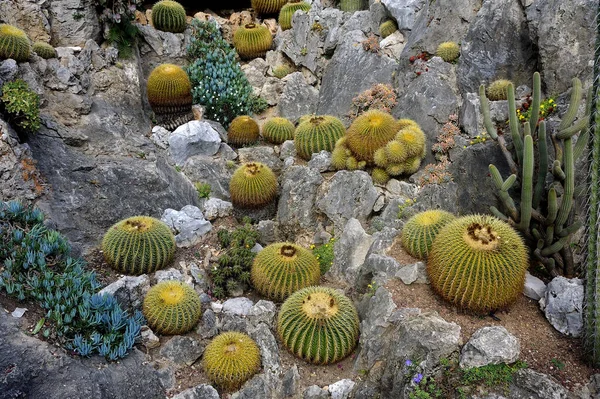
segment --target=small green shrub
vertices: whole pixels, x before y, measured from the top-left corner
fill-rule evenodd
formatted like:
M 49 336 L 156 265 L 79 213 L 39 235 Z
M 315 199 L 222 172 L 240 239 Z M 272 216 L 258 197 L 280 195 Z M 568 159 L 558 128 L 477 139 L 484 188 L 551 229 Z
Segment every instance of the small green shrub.
M 194 184 L 199 198 L 201 199 L 205 198 L 209 198 L 211 192 L 211 188 L 210 184 L 206 183 L 203 183 L 197 182 Z
M 492 364 L 480 367 L 475 367 L 462 370 L 462 382 L 466 385 L 483 384 L 489 387 L 501 386 L 506 387 L 512 380 L 513 374 L 522 369 L 527 367 L 526 362 L 518 361 L 512 365 L 507 365 L 503 363 L 499 364 Z
M 111 25 L 108 32 L 107 42 L 114 45 L 118 50 L 119 58 L 124 59 L 128 59 L 132 57 L 133 53 L 133 48 L 136 46 L 138 37 L 140 34 L 138 27 L 136 25 L 132 24 L 130 20 L 125 19 L 120 23 Z
M 30 89 L 25 81 L 21 80 L 5 83 L 2 87 L 2 97 L 0 97 L 0 104 L 9 122 L 18 130 L 27 133 L 31 133 L 37 131 L 40 127 L 40 117 L 39 112 L 40 100 L 38 95 Z
M 311 248 L 313 253 L 319 262 L 320 266 L 321 274 L 324 275 L 331 267 L 333 263 L 334 257 L 334 245 L 336 240 L 332 237 L 328 243 L 319 246 L 311 245 Z

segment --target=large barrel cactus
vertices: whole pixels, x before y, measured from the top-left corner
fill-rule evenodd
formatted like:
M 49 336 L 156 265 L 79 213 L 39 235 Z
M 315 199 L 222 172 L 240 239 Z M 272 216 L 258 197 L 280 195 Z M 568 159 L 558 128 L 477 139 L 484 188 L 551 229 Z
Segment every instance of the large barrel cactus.
M 307 3 L 301 0 L 291 0 L 281 8 L 279 15 L 278 21 L 280 26 L 282 30 L 286 30 L 291 29 L 292 25 L 292 17 L 297 10 L 306 11 L 310 11 L 310 4 Z
M 6 59 L 11 58 L 18 62 L 24 62 L 30 58 L 31 47 L 29 39 L 24 31 L 14 26 L 6 24 L 0 24 L 0 59 Z
M 312 116 L 297 126 L 294 139 L 297 152 L 300 157 L 309 161 L 313 153 L 317 153 L 323 150 L 328 151 L 332 151 L 336 143 L 345 133 L 345 128 L 342 122 L 337 117 L 327 115 L 321 116 Z
M 293 140 L 294 138 L 295 127 L 288 119 L 281 117 L 273 117 L 266 121 L 263 126 L 262 133 L 265 140 L 271 143 L 276 144 L 280 144 L 287 140 Z
M 148 78 L 147 87 L 148 100 L 154 111 L 158 114 L 165 114 L 190 110 L 192 105 L 191 84 L 188 76 L 182 68 L 173 64 L 161 64 L 154 69 L 150 74 Z
M 152 6 L 152 25 L 158 30 L 166 32 L 179 33 L 185 32 L 186 24 L 186 13 L 184 7 L 178 2 L 170 0 L 161 0 Z
M 112 267 L 123 274 L 136 275 L 151 273 L 166 266 L 171 260 L 175 251 L 175 239 L 169 227 L 158 219 L 146 216 L 134 216 L 121 221 L 112 226 L 105 234 L 102 243 L 102 248 L 106 262 Z
M 260 133 L 259 127 L 256 121 L 247 115 L 242 115 L 235 118 L 231 123 L 228 129 L 228 143 L 237 146 L 241 146 L 253 144 L 258 140 Z
M 202 307 L 200 299 L 198 295 L 192 287 L 184 283 L 177 281 L 164 281 L 152 287 L 145 296 L 143 304 L 143 312 L 152 330 L 162 334 L 170 335 L 183 334 L 191 330 L 198 322 L 202 313 Z
M 405 224 L 402 231 L 401 238 L 403 246 L 408 253 L 415 257 L 422 259 L 426 258 L 431 248 L 433 242 L 440 229 L 455 218 L 454 214 L 441 210 L 429 210 L 417 214 L 410 218 Z
M 234 173 L 230 182 L 230 193 L 232 202 L 234 206 L 242 208 L 260 208 L 272 202 L 277 196 L 278 185 L 276 176 L 269 167 L 261 163 L 255 162 L 247 163 L 239 167 Z
M 377 110 L 371 110 L 362 114 L 354 120 L 348 129 L 347 134 L 347 145 L 357 159 L 357 160 L 372 163 L 374 154 L 376 150 L 386 145 L 389 141 L 393 140 L 398 130 L 397 123 L 393 116 L 385 112 Z
M 267 51 L 271 49 L 273 39 L 271 33 L 267 27 L 263 25 L 259 25 L 252 23 L 250 23 L 239 27 L 235 32 L 233 38 L 233 43 L 236 50 L 242 59 L 247 60 L 259 57 L 264 57 Z

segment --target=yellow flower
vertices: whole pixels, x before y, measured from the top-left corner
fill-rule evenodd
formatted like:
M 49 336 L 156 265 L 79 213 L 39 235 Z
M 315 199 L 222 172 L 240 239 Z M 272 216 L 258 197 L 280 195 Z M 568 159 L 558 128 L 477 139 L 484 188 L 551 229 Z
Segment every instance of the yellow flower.
M 310 244 L 310 249 L 314 249 L 315 247 L 315 246 L 313 243 L 311 246 Z

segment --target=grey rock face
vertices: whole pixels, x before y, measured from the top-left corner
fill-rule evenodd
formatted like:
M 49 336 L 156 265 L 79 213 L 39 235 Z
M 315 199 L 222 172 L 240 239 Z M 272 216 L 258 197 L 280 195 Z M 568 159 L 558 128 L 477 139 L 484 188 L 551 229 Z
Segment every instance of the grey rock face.
M 277 311 L 276 305 L 272 301 L 260 300 L 254 304 L 247 314 L 248 322 L 255 326 L 256 326 L 260 323 L 265 323 L 267 326 L 272 327 L 274 326 L 274 322 Z
M 275 172 L 277 172 L 281 170 L 283 163 L 277 155 L 276 155 L 272 146 L 255 146 L 253 147 L 247 147 L 238 149 L 239 159 L 241 163 L 254 162 L 259 162 L 265 164 Z
M 45 4 L 39 4 L 32 0 L 7 0 L 0 3 L 0 14 L 4 23 L 19 27 L 24 30 L 29 38 L 33 41 L 39 41 L 50 42 L 51 37 L 50 32 L 50 24 L 47 17 L 47 12 L 43 6 Z M 0 83 L 1 86 L 1 78 Z
M 213 337 L 217 335 L 218 333 L 217 323 L 216 316 L 212 309 L 207 309 L 203 314 L 200 322 L 196 331 L 203 339 L 208 339 Z
M 544 374 L 528 369 L 522 369 L 515 374 L 509 388 L 510 392 L 510 398 L 519 399 L 566 399 L 568 396 L 568 391 L 552 378 Z
M 361 269 L 368 251 L 373 241 L 372 237 L 366 233 L 357 219 L 352 218 L 347 222 L 342 231 L 341 238 L 334 243 L 334 261 L 328 273 L 336 278 L 346 282 L 353 286 L 361 274 Z
M 183 274 L 177 269 L 173 268 L 162 270 L 158 270 L 153 274 L 158 284 L 159 283 L 165 281 L 171 281 L 173 280 L 183 282 L 185 278 Z
M 428 277 L 427 277 L 425 264 L 422 262 L 417 262 L 413 264 L 402 266 L 395 274 L 395 277 L 399 278 L 403 283 L 408 285 L 414 283 L 428 283 Z
M 100 24 L 96 12 L 93 0 L 53 0 L 49 6 L 49 18 L 54 46 L 83 46 L 88 39 L 97 41 L 100 37 Z
M 297 365 L 293 365 L 284 375 L 282 381 L 282 389 L 281 396 L 284 398 L 289 397 L 293 397 L 297 391 L 298 385 L 300 378 Z
M 573 279 L 568 279 L 560 276 L 553 279 L 548 285 L 545 297 L 540 302 L 540 306 L 544 312 L 549 322 L 560 332 L 569 336 L 580 337 L 583 327 L 583 303 L 584 291 L 583 280 L 577 278 Z
M 312 385 L 304 390 L 302 398 L 305 399 L 326 399 L 330 397 L 328 391 L 324 390 L 318 386 L 316 385 Z
M 212 225 L 209 221 L 205 219 L 200 209 L 192 205 L 187 205 L 179 211 L 170 208 L 165 210 L 162 215 L 161 220 L 175 232 L 175 240 L 178 247 L 187 248 L 196 244 L 201 239 L 203 235 L 207 233 L 212 229 Z
M 169 137 L 169 150 L 171 158 L 179 165 L 183 165 L 188 158 L 197 155 L 206 155 L 210 156 L 214 155 L 219 151 L 221 140 L 218 133 L 211 125 L 204 121 L 199 121 L 193 120 L 177 128 Z
M 307 83 L 301 72 L 294 72 L 284 78 L 285 85 L 279 99 L 278 106 L 279 114 L 295 123 L 301 116 L 308 114 L 312 114 L 316 112 L 319 95 L 319 91 L 315 88 Z
M 234 298 L 229 299 L 223 303 L 223 307 L 222 311 L 228 314 L 232 314 L 240 316 L 246 316 L 253 307 L 253 302 L 249 299 L 245 297 L 240 297 Z
M 382 2 L 389 12 L 397 21 L 399 30 L 404 31 L 408 31 L 412 30 L 415 24 L 418 12 L 422 9 L 426 2 L 425 0 L 382 0 Z
M 143 275 L 139 276 L 127 276 L 123 277 L 100 290 L 98 294 L 109 294 L 113 295 L 123 309 L 136 309 L 141 310 L 144 297 L 150 287 L 150 282 L 147 275 Z
M 0 62 L 0 86 L 5 85 L 3 84 L 14 79 L 18 72 L 18 67 L 16 61 L 12 59 L 7 59 Z
M 385 255 L 374 254 L 370 254 L 365 259 L 360 271 L 360 277 L 358 285 L 360 288 L 374 280 L 376 281 L 378 285 L 382 285 L 399 271 L 400 265 L 396 259 Z
M 329 390 L 332 399 L 347 399 L 355 384 L 355 382 L 349 379 L 344 379 L 330 385 L 329 386 Z
M 162 356 L 177 364 L 191 365 L 197 360 L 198 360 L 204 351 L 204 346 L 198 341 L 193 338 L 185 336 L 174 336 L 165 344 L 163 346 L 160 351 L 161 356 Z
M 485 327 L 481 328 L 474 333 L 462 350 L 460 358 L 460 367 L 464 368 L 479 367 L 491 364 L 497 364 L 504 363 L 509 364 L 514 362 L 518 359 L 520 352 L 520 345 L 518 339 L 501 326 L 494 326 L 492 327 Z
M 233 207 L 231 203 L 217 198 L 209 198 L 203 205 L 203 213 L 207 220 L 213 220 L 231 215 Z
M 202 384 L 195 387 L 186 390 L 172 397 L 172 399 L 219 399 L 219 395 L 216 389 L 210 385 L 206 384 Z
M 211 196 L 224 200 L 230 200 L 229 187 L 229 183 L 233 172 L 232 168 L 227 167 L 227 163 L 223 159 L 215 158 L 208 156 L 195 156 L 187 160 L 183 168 L 185 175 L 195 182 L 206 183 L 210 185 L 211 189 Z
M 184 66 L 186 54 L 186 49 L 190 41 L 190 30 L 183 33 L 178 33 L 164 32 L 156 29 L 150 25 L 137 25 L 140 31 L 140 55 L 142 55 L 143 68 L 145 76 L 148 76 L 152 69 L 161 63 L 168 62 Z
M 285 160 L 288 158 L 292 157 L 296 157 L 297 153 L 295 146 L 295 144 L 293 140 L 286 140 L 285 142 L 281 144 L 280 151 L 280 159 Z
M 532 275 L 528 272 L 526 272 L 526 277 L 523 294 L 526 296 L 537 301 L 538 301 L 545 296 L 547 288 L 545 283 L 540 279 Z
M 281 183 L 281 193 L 278 206 L 277 219 L 281 229 L 285 231 L 298 228 L 305 229 L 313 229 L 316 224 L 317 218 L 317 213 L 315 202 L 318 195 L 318 189 L 323 180 L 322 176 L 316 171 L 304 166 L 291 166 L 285 170 L 280 179 Z
M 311 159 L 308 163 L 308 167 L 316 170 L 322 173 L 331 170 L 331 153 L 324 150 L 318 153 L 313 153 Z

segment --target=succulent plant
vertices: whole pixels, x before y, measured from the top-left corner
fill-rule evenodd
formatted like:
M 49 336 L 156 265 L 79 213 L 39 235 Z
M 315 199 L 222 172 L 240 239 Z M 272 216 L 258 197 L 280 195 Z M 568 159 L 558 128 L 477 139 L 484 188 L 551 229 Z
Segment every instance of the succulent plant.
M 513 84 L 510 80 L 503 79 L 499 79 L 492 82 L 487 89 L 487 96 L 491 101 L 507 100 L 508 94 L 508 86 Z
M 288 119 L 280 117 L 273 117 L 268 120 L 263 126 L 262 134 L 265 140 L 274 144 L 280 144 L 287 140 L 293 140 L 294 138 L 295 127 Z
M 395 21 L 391 19 L 389 19 L 381 23 L 381 24 L 379 28 L 381 37 L 385 38 L 389 36 L 398 30 L 398 27 Z
M 198 295 L 192 287 L 182 282 L 174 280 L 170 280 L 161 282 L 151 288 L 145 296 L 143 304 L 143 312 L 152 330 L 162 334 L 169 335 L 183 334 L 191 330 L 198 322 L 202 313 L 202 307 L 200 299 Z
M 439 230 L 448 223 L 457 218 L 452 214 L 442 210 L 428 210 L 417 214 L 410 218 L 404 225 L 401 236 L 401 241 L 405 250 L 414 257 L 422 259 L 426 258 L 431 248 L 431 246 Z
M 271 49 L 272 43 L 272 37 L 271 33 L 267 27 L 263 25 L 259 25 L 252 23 L 250 23 L 239 27 L 235 32 L 233 38 L 233 43 L 235 48 L 242 59 L 252 59 L 265 56 L 266 52 Z
M 6 24 L 0 24 L 0 59 L 6 59 L 11 58 L 18 62 L 23 62 L 28 60 L 30 56 L 31 48 L 29 39 L 24 31 L 14 26 Z
M 172 64 L 161 64 L 154 69 L 150 74 L 148 78 L 147 87 L 148 100 L 155 113 L 160 114 L 170 114 L 191 111 L 192 100 L 191 89 L 191 84 L 187 74 L 183 69 L 176 65 Z
M 254 260 L 251 273 L 252 282 L 257 291 L 262 295 L 274 300 L 280 301 L 285 299 L 292 293 L 298 290 L 318 283 L 321 275 L 319 262 L 310 251 L 292 243 L 273 243 L 260 251 Z
M 56 58 L 57 54 L 55 48 L 46 42 L 38 41 L 33 44 L 33 50 L 36 54 L 42 58 L 47 59 Z
M 406 166 L 404 162 L 402 163 L 391 163 L 386 166 L 385 170 L 388 175 L 393 176 L 398 176 L 404 173 L 405 173 L 405 168 Z
M 186 12 L 183 6 L 178 2 L 170 0 L 161 0 L 152 6 L 152 23 L 155 29 L 166 32 L 181 33 L 186 29 Z
M 348 157 L 347 153 L 346 155 L 347 148 L 343 146 L 337 146 L 336 144 L 336 146 L 332 152 L 331 163 L 333 167 L 337 170 L 340 170 L 345 168 Z
M 528 254 L 522 239 L 510 225 L 494 217 L 485 215 L 471 215 L 459 218 L 447 224 L 438 232 L 429 252 L 427 264 L 427 273 L 434 291 L 448 301 L 460 307 L 477 312 L 487 312 L 507 307 L 521 295 L 525 279 L 525 273 L 528 267 Z
M 230 182 L 230 193 L 232 202 L 234 206 L 244 208 L 259 208 L 272 202 L 275 198 L 277 194 L 278 185 L 276 176 L 269 167 L 261 163 L 255 162 L 247 163 L 239 167 L 234 173 Z
M 317 153 L 323 150 L 328 151 L 332 151 L 336 143 L 345 133 L 345 128 L 342 122 L 337 117 L 327 115 L 321 116 L 314 116 L 298 125 L 295 132 L 295 146 L 298 154 L 302 159 L 310 160 L 313 153 Z
M 375 165 L 376 165 L 381 168 L 385 168 L 389 163 L 388 158 L 385 147 L 383 147 L 376 150 L 373 157 Z
M 443 42 L 437 47 L 436 55 L 442 58 L 446 62 L 451 62 L 457 59 L 460 53 L 460 48 L 456 42 Z
M 238 389 L 249 379 L 260 370 L 261 364 L 261 358 L 260 351 L 255 341 L 247 335 L 236 331 L 231 331 L 220 334 L 209 343 L 204 352 L 202 361 L 204 369 L 210 380 L 224 390 L 231 391 Z
M 415 156 L 424 157 L 426 149 L 426 139 L 425 135 L 422 130 L 418 127 L 409 126 L 401 130 L 396 134 L 395 138 L 405 149 L 405 154 L 406 158 Z
M 294 72 L 294 68 L 286 64 L 282 64 L 275 66 L 272 71 L 273 76 L 277 78 L 282 79 L 286 76 Z
M 389 141 L 393 140 L 398 130 L 396 121 L 390 114 L 377 110 L 370 110 L 357 117 L 347 130 L 347 145 L 358 160 L 363 160 L 370 163 L 374 162 L 374 152 L 378 149 L 386 145 Z
M 135 216 L 123 220 L 111 226 L 104 236 L 102 242 L 102 248 L 106 262 L 115 269 L 124 274 L 137 275 L 151 273 L 164 267 L 171 261 L 175 251 L 175 239 L 169 227 L 158 219 L 146 216 Z
M 285 4 L 286 4 L 287 0 L 251 0 L 251 5 L 254 10 L 259 14 L 274 14 L 279 12 Z
M 354 349 L 358 341 L 359 327 L 359 321 L 356 309 L 349 298 L 331 288 L 318 286 L 304 288 L 295 292 L 282 304 L 278 317 L 278 333 L 285 347 L 295 355 L 309 362 L 317 364 L 328 364 L 336 362 L 349 355 Z
M 415 127 L 420 129 L 419 125 L 413 120 L 406 118 L 402 118 L 397 121 L 397 131 L 401 130 L 408 127 Z
M 359 11 L 363 9 L 363 0 L 340 0 L 340 8 L 342 11 L 349 12 Z
M 383 147 L 387 163 L 399 163 L 405 161 L 407 158 L 408 154 L 406 146 L 398 140 L 391 140 Z M 381 157 L 380 153 L 378 153 L 378 157 Z
M 259 127 L 256 121 L 247 115 L 242 115 L 234 118 L 229 127 L 227 139 L 228 143 L 237 146 L 249 145 L 255 143 L 259 137 Z
M 421 155 L 410 158 L 409 158 L 403 162 L 403 169 L 404 169 L 403 173 L 409 175 L 411 175 L 415 173 L 419 170 L 421 163 Z
M 390 177 L 390 176 L 386 171 L 385 169 L 379 167 L 375 167 L 372 171 L 371 174 L 373 181 L 375 184 L 384 185 L 389 181 Z
M 301 0 L 291 0 L 281 8 L 279 15 L 278 21 L 280 26 L 282 30 L 286 30 L 291 29 L 292 25 L 292 17 L 297 10 L 308 11 L 310 10 L 310 4 L 307 3 Z

